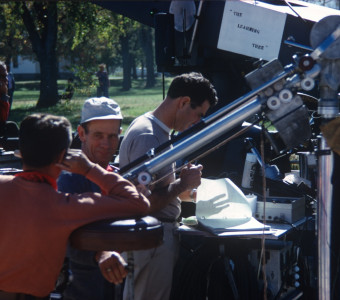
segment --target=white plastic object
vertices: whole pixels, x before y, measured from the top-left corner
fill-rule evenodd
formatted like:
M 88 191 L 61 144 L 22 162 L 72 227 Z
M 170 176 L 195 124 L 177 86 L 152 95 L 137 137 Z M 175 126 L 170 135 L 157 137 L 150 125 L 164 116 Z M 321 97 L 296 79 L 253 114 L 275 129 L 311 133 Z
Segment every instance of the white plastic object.
M 311 77 L 307 77 L 301 80 L 301 88 L 306 91 L 309 91 L 313 89 L 315 85 L 315 83 L 314 79 L 310 78 Z
M 287 89 L 282 89 L 284 90 L 281 90 L 279 94 L 279 98 L 282 103 L 289 103 L 291 101 L 293 97 L 293 93 L 291 91 Z
M 143 185 L 147 185 L 151 182 L 151 178 L 152 179 L 150 174 L 146 172 L 142 172 L 138 174 L 138 182 Z
M 241 184 L 243 188 L 252 188 L 254 183 L 254 178 L 256 167 L 257 159 L 255 154 L 251 153 L 247 153 L 245 162 L 244 167 L 243 173 L 242 182 Z
M 267 101 L 267 105 L 269 108 L 269 109 L 273 110 L 277 110 L 280 106 L 281 105 L 280 102 L 279 98 L 275 96 L 270 96 L 272 97 L 269 97 Z
M 254 217 L 256 213 L 257 200 L 257 196 L 253 194 L 249 194 L 244 196 L 246 197 L 246 198 L 250 206 L 252 212 L 252 216 Z

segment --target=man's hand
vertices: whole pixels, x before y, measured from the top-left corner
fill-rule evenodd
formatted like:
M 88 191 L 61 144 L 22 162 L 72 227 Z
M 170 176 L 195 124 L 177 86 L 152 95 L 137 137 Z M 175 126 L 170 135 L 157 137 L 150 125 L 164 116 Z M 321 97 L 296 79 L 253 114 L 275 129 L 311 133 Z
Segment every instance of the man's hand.
M 141 184 L 137 184 L 139 185 L 136 185 L 136 187 L 139 193 L 141 193 L 145 196 L 147 197 L 151 195 L 151 191 L 150 190 L 147 186 Z
M 201 178 L 203 166 L 201 165 L 193 165 L 189 164 L 181 170 L 180 177 L 173 182 L 168 185 L 161 187 L 157 187 L 153 189 L 151 194 L 148 198 L 151 204 L 149 213 L 154 213 L 159 211 L 169 204 L 174 199 L 183 195 L 186 191 L 190 191 L 197 188 L 201 183 Z M 189 195 L 190 198 L 190 192 Z
M 100 270 L 105 279 L 112 283 L 117 284 L 118 284 L 122 283 L 128 272 L 126 269 L 127 265 L 127 264 L 123 258 L 119 253 L 115 252 L 112 252 L 104 251 L 97 254 L 97 258 Z
M 55 164 L 59 167 L 64 170 L 66 170 L 70 172 L 79 174 L 85 176 L 89 171 L 95 164 L 90 161 L 84 153 L 80 150 L 72 149 L 68 149 L 68 151 L 64 157 L 63 161 L 59 163 Z
M 191 190 L 198 187 L 201 183 L 201 178 L 203 166 L 201 165 L 196 165 L 188 164 L 186 167 L 181 170 L 180 177 L 181 186 L 186 190 Z

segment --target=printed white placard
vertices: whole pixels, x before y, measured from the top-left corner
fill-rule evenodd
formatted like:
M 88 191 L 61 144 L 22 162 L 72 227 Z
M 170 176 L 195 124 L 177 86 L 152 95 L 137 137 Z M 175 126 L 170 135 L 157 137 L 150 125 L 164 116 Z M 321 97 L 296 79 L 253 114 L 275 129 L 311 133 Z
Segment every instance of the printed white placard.
M 261 58 L 268 61 L 278 57 L 279 52 L 286 19 L 286 14 L 275 11 L 254 5 L 255 1 L 247 2 L 231 0 L 226 0 L 217 48 L 223 50 L 245 55 L 256 58 Z

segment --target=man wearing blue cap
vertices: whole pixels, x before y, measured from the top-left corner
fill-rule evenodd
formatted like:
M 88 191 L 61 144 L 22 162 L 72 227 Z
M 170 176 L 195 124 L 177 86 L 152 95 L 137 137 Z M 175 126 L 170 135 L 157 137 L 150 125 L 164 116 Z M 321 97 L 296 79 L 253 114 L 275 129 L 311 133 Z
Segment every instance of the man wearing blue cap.
M 119 145 L 119 138 L 121 131 L 121 126 L 122 116 L 119 105 L 114 100 L 104 97 L 98 98 L 91 98 L 85 101 L 82 111 L 80 124 L 77 129 L 80 141 L 82 150 L 92 162 L 96 163 L 110 171 L 115 171 L 109 164 L 113 159 L 115 153 Z M 63 300 L 73 300 L 114 299 L 114 285 L 106 280 L 100 270 L 96 261 L 96 253 L 92 251 L 77 250 L 73 248 L 69 247 L 69 264 L 73 279 L 65 289 Z M 102 192 L 98 186 L 81 175 L 67 172 L 63 172 L 58 180 L 58 190 L 64 192 L 78 193 L 89 192 Z M 118 253 L 112 253 L 108 255 L 116 255 L 119 259 L 123 260 Z

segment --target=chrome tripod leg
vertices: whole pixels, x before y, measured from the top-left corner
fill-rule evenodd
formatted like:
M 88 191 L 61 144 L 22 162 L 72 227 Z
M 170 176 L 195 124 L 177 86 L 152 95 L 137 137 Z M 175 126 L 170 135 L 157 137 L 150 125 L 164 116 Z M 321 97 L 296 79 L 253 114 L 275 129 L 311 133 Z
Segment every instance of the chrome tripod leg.
M 330 178 L 330 174 L 332 174 L 333 162 L 331 152 L 326 143 L 325 139 L 322 136 L 319 140 L 319 153 L 318 190 L 318 203 L 317 222 L 318 244 L 318 272 L 319 290 L 318 292 L 320 300 L 329 300 L 331 294 L 330 289 L 331 291 L 330 252 L 331 224 L 332 198 L 332 187 Z

